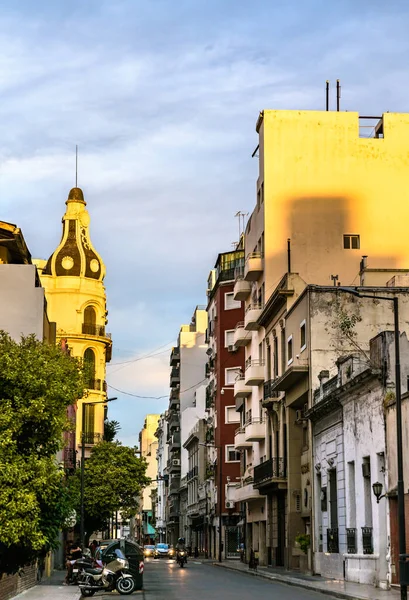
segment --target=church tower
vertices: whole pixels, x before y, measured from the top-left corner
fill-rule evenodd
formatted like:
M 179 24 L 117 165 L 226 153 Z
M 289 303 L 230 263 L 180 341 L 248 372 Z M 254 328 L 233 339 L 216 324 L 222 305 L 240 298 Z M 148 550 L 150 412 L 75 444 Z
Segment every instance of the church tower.
M 72 355 L 83 359 L 90 371 L 89 386 L 87 397 L 79 401 L 76 416 L 76 450 L 80 453 L 82 434 L 84 434 L 85 452 L 88 457 L 91 448 L 103 438 L 106 393 L 107 389 L 105 379 L 106 363 L 110 361 L 112 352 L 112 338 L 106 331 L 107 317 L 105 288 L 103 282 L 106 269 L 101 257 L 93 247 L 89 234 L 90 217 L 86 207 L 82 190 L 76 187 L 70 191 L 66 204 L 66 211 L 62 219 L 63 227 L 61 242 L 47 261 L 34 260 L 39 270 L 41 282 L 45 289 L 49 318 L 57 324 L 57 341 L 69 346 Z M 84 423 L 82 423 L 82 403 L 85 403 Z

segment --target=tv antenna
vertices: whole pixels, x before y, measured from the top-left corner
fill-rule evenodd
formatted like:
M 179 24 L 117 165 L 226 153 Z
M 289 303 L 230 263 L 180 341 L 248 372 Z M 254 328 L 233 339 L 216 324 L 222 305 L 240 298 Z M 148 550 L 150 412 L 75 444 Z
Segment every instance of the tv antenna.
M 235 218 L 238 218 L 239 232 L 239 241 L 240 241 L 243 231 L 244 233 L 245 225 L 245 219 L 247 215 L 248 217 L 248 212 L 246 213 L 242 211 L 238 211 L 235 215 Z

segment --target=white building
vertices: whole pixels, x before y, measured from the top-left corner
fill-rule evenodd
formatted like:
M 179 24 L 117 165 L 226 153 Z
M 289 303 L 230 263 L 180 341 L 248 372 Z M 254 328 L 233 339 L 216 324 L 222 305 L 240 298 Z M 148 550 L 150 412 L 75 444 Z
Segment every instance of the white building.
M 168 476 L 166 472 L 168 457 L 168 444 L 166 443 L 167 431 L 167 427 L 166 412 L 160 415 L 157 429 L 155 435 L 158 440 L 158 446 L 156 455 L 157 459 L 157 481 L 156 514 L 156 525 L 157 541 L 162 542 L 166 542 L 166 520 L 167 482 Z

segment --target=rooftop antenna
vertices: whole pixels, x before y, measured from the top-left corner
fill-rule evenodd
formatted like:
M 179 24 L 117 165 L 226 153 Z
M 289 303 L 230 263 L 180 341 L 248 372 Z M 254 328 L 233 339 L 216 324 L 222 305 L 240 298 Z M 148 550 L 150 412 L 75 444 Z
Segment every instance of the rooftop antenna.
M 326 111 L 329 111 L 329 88 L 330 84 L 329 80 L 326 80 Z
M 239 232 L 239 242 L 244 231 L 244 228 L 245 218 L 248 214 L 241 211 L 238 211 L 235 215 L 236 218 L 238 218 Z
M 77 187 L 78 177 L 78 145 L 76 145 L 76 161 L 75 178 L 75 187 Z
M 338 78 L 337 80 L 337 109 L 338 113 L 340 109 L 340 105 L 341 91 L 340 81 Z

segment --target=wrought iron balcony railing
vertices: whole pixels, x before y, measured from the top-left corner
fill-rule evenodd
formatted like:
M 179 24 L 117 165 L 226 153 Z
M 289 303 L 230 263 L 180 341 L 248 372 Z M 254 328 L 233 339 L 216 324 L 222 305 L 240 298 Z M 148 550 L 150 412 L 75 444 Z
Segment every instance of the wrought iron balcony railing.
M 82 326 L 82 333 L 87 335 L 91 335 L 95 336 L 104 337 L 106 336 L 105 330 L 105 326 L 101 325 L 85 323 L 83 323 Z
M 278 398 L 279 396 L 279 392 L 275 391 L 272 389 L 274 385 L 275 381 L 276 380 L 270 380 L 264 383 L 264 396 L 263 394 L 264 401 L 267 401 L 274 398 Z
M 87 389 L 100 391 L 101 389 L 101 379 L 98 379 L 92 378 L 87 381 L 87 387 L 89 388 Z M 105 390 L 103 391 L 106 391 L 106 383 L 104 382 L 102 383 L 105 383 Z
M 101 433 L 89 432 L 82 432 L 81 438 L 86 445 L 95 445 L 99 443 L 103 438 L 103 434 Z
M 346 529 L 347 537 L 347 553 L 352 554 L 356 554 L 357 552 L 357 532 L 356 528 L 348 528 Z
M 339 538 L 338 534 L 339 532 L 338 528 L 328 528 L 327 531 L 327 549 L 328 553 L 339 553 Z
M 373 528 L 371 527 L 362 527 L 362 538 L 363 550 L 363 554 L 373 554 L 374 550 L 373 545 Z
M 287 474 L 287 469 L 286 460 L 282 458 L 275 457 L 264 462 L 254 467 L 254 485 L 259 485 L 263 483 L 267 483 L 274 479 L 285 479 Z

